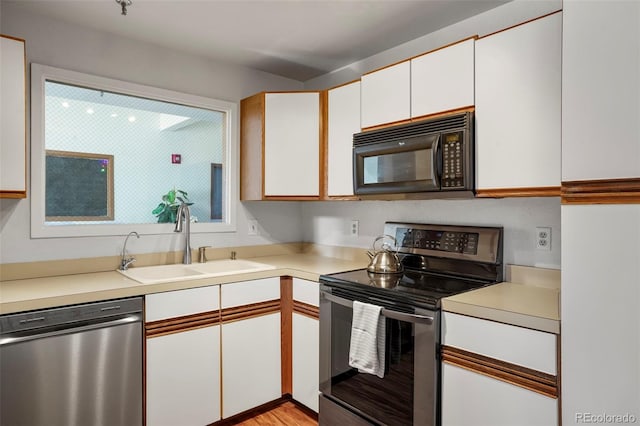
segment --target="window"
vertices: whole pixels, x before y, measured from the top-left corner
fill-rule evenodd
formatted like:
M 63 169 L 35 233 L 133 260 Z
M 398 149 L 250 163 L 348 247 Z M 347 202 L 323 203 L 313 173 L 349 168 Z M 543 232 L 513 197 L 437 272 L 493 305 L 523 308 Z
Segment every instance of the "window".
M 163 207 L 174 208 L 183 200 L 191 203 L 192 232 L 235 231 L 235 202 L 237 195 L 236 149 L 237 145 L 237 104 L 189 95 L 33 64 L 32 69 L 32 237 L 53 237 L 126 234 L 133 228 L 141 233 L 156 234 L 173 232 L 172 223 L 162 223 L 167 216 L 158 214 Z M 166 196 L 177 193 L 181 199 Z

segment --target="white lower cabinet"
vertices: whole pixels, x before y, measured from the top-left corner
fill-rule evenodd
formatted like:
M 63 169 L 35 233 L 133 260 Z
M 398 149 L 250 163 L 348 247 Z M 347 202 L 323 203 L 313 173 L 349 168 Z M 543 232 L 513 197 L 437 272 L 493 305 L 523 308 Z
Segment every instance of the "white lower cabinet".
M 442 373 L 443 377 L 442 398 L 442 426 L 552 426 L 558 424 L 558 400 L 481 374 L 448 364 L 444 364 Z
M 221 289 L 222 323 L 222 417 L 227 418 L 282 397 L 281 366 L 281 318 L 278 305 L 274 307 L 274 302 L 280 298 L 280 279 L 275 277 L 266 279 L 223 285 Z M 264 314 L 265 310 L 273 312 Z
M 220 420 L 220 334 L 219 325 L 147 339 L 147 419 L 145 423 L 149 426 L 164 425 L 168 426 L 183 425 L 199 426 L 212 423 Z
M 292 331 L 292 346 L 293 358 L 292 362 L 293 386 L 293 399 L 318 413 L 319 395 L 319 322 L 317 318 L 296 312 L 300 303 L 318 307 L 319 297 L 318 283 L 294 278 L 293 283 L 293 291 L 294 307 Z
M 554 334 L 444 311 L 442 319 L 442 426 L 555 426 L 559 421 L 557 351 L 558 336 Z
M 149 295 L 145 299 L 146 359 L 146 426 L 200 426 L 213 423 L 220 420 L 220 329 L 217 320 L 217 312 L 219 308 L 219 286 L 197 288 Z M 176 330 L 176 318 L 180 318 L 180 329 Z

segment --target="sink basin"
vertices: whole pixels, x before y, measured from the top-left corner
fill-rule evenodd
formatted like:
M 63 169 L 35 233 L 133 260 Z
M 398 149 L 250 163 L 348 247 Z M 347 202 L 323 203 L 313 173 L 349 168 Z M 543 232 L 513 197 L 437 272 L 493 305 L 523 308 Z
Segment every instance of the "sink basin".
M 188 265 L 180 264 L 140 267 L 132 267 L 125 271 L 117 270 L 122 274 L 127 277 L 144 284 L 152 284 L 176 281 L 181 281 L 244 273 L 254 272 L 275 269 L 275 266 L 260 263 L 246 260 L 230 260 L 226 259 Z

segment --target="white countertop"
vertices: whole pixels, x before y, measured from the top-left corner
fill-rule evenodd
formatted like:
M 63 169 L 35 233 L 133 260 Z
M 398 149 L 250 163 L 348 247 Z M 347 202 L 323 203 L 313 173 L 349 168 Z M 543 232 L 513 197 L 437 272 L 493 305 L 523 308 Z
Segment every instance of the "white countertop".
M 361 260 L 349 260 L 313 254 L 300 253 L 280 255 L 253 257 L 249 259 L 274 266 L 272 270 L 157 284 L 142 284 L 126 277 L 116 271 L 74 274 L 4 281 L 0 282 L 0 314 L 4 314 L 81 303 L 135 296 L 205 286 L 287 275 L 317 282 L 320 275 L 362 268 L 367 265 Z M 505 282 L 446 298 L 442 302 L 443 310 L 558 334 L 560 330 L 559 288 L 539 286 L 509 282 Z M 526 268 L 513 275 L 519 279 L 528 272 L 536 268 Z

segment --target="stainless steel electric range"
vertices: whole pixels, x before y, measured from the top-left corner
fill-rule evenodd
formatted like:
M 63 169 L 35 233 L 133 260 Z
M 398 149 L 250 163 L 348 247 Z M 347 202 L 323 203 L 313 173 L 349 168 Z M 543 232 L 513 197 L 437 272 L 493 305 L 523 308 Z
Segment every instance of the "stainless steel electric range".
M 383 232 L 397 241 L 391 249 L 397 251 L 404 270 L 394 274 L 371 273 L 365 269 L 320 276 L 320 403 L 319 422 L 321 426 L 348 425 L 431 426 L 440 424 L 440 307 L 442 298 L 502 281 L 503 272 L 502 255 L 503 230 L 499 227 L 458 226 L 387 222 Z M 382 378 L 350 367 L 349 360 L 353 307 L 355 301 L 379 306 L 385 323 L 384 342 L 384 374 Z

